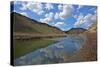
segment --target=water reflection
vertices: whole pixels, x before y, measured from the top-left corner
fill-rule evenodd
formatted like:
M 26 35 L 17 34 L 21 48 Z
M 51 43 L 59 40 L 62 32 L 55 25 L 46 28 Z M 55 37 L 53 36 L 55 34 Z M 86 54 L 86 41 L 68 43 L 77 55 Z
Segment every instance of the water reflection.
M 42 48 L 30 53 L 15 60 L 14 63 L 16 65 L 21 65 L 36 64 L 46 64 L 63 62 L 67 59 L 64 58 L 72 55 L 77 52 L 77 51 L 81 49 L 82 45 L 86 42 L 85 41 L 84 37 L 78 36 L 69 36 L 61 39 L 56 43 L 49 46 L 45 48 Z

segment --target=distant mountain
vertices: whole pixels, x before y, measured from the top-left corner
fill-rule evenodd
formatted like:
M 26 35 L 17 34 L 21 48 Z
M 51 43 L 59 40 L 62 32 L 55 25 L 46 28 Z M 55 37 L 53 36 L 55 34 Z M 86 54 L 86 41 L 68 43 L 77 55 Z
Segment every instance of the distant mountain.
M 86 29 L 80 28 L 73 28 L 65 32 L 68 34 L 78 34 L 82 33 L 86 31 Z
M 61 34 L 66 33 L 57 28 L 49 25 L 48 24 L 39 22 L 35 20 L 29 18 L 17 13 L 13 12 L 12 11 L 11 15 L 13 26 L 13 32 L 16 33 L 26 33 L 39 34 Z

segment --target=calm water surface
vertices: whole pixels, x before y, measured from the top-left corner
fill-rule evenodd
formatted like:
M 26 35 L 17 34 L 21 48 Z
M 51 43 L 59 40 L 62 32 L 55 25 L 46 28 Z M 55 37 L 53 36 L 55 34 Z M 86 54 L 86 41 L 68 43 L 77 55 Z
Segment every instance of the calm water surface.
M 46 64 L 50 63 L 48 64 L 55 63 L 64 62 L 66 57 L 74 55 L 76 53 L 81 49 L 85 42 L 85 38 L 80 36 L 68 36 L 66 37 L 61 39 L 56 43 L 52 44 L 49 46 L 48 47 L 39 49 L 35 51 L 31 52 L 28 54 L 26 54 L 26 55 L 19 58 L 15 60 L 14 59 L 14 64 L 17 65 L 24 65 L 39 64 Z

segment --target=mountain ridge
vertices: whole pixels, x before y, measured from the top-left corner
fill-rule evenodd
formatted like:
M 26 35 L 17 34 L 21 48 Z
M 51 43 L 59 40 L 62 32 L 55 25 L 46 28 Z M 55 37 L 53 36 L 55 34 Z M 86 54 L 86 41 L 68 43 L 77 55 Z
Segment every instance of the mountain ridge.
M 82 28 L 71 28 L 70 30 L 65 32 L 65 33 L 70 34 L 78 34 L 82 33 L 86 31 L 86 29 Z
M 43 33 L 43 34 L 46 33 L 47 34 L 47 33 L 49 34 L 52 33 L 52 34 L 61 34 L 65 32 L 60 30 L 59 28 L 56 28 L 56 27 L 51 26 L 45 23 L 42 23 L 37 21 L 29 18 L 20 14 L 14 12 L 11 13 L 11 17 L 13 20 L 12 20 L 12 23 L 13 23 L 13 29 L 15 29 L 13 30 L 14 32 L 21 32 L 24 31 L 25 34 L 27 31 L 28 33 L 31 32 L 31 33 L 36 33 L 36 32 L 42 34 Z M 48 28 L 47 30 L 46 28 Z M 38 28 L 38 29 L 35 29 Z M 23 29 L 23 28 L 25 28 Z M 44 28 L 42 29 L 42 28 Z M 26 32 L 25 31 L 26 30 Z M 42 31 L 44 31 L 42 32 Z M 40 30 L 39 29 L 40 29 Z
M 39 34 L 75 34 L 73 33 L 77 34 L 82 33 L 86 31 L 86 29 L 80 28 L 71 28 L 71 29 L 67 31 L 63 31 L 60 29 L 56 27 L 48 25 L 49 24 L 38 22 L 40 21 L 37 21 L 28 17 L 27 17 L 15 12 L 11 12 L 11 16 L 13 25 L 13 32 L 16 33 L 26 33 Z

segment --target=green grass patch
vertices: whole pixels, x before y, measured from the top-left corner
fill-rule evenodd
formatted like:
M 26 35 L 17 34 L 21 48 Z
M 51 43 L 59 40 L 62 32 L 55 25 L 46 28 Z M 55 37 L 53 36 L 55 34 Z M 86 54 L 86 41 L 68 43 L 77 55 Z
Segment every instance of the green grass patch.
M 37 39 L 34 39 L 30 40 L 14 40 L 14 44 L 13 44 L 14 46 L 13 50 L 14 48 L 14 59 L 18 58 L 32 51 L 35 51 L 37 49 L 43 48 L 55 42 L 53 40 L 49 40 Z

